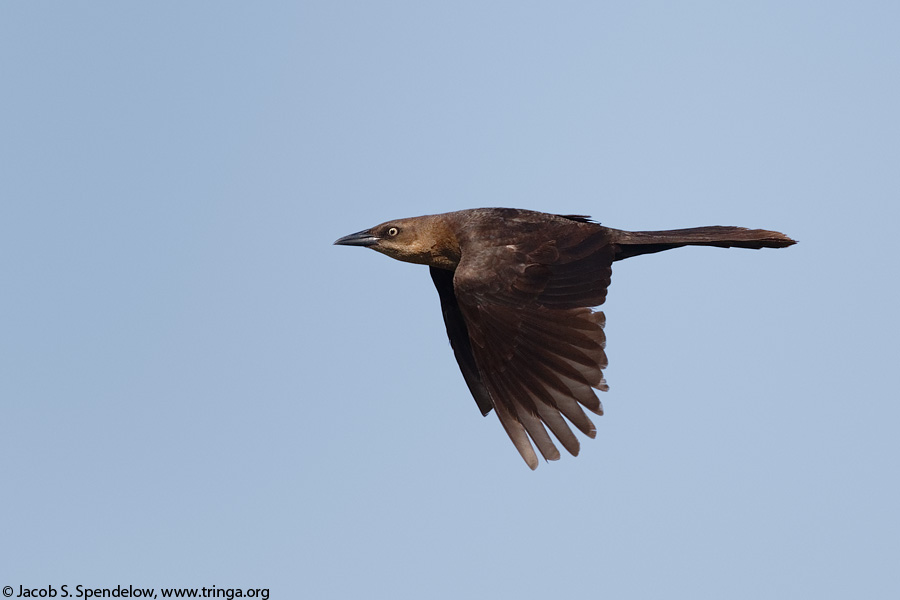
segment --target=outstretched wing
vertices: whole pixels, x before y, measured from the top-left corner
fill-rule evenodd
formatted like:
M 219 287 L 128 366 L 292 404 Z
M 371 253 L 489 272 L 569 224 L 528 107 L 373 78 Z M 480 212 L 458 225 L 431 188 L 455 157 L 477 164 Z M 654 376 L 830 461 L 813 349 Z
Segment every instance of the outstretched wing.
M 547 432 L 547 427 L 570 454 L 578 455 L 579 443 L 568 423 L 594 438 L 596 430 L 583 408 L 602 415 L 602 406 L 593 389 L 608 390 L 601 370 L 606 367 L 604 315 L 589 308 L 603 303 L 610 280 L 614 251 L 603 228 L 572 225 L 569 232 L 533 247 L 509 244 L 467 249 L 453 277 L 454 307 L 448 318 L 444 293 L 436 280 L 451 342 L 466 380 L 483 412 L 485 396 L 495 408 L 502 425 L 527 464 L 533 469 L 539 465 L 531 441 L 547 460 L 559 459 L 559 451 Z M 467 338 L 464 342 L 457 317 L 461 316 Z
M 454 272 L 429 266 L 431 276 L 439 295 L 443 316 L 448 336 L 460 369 L 469 388 L 482 414 L 486 416 L 494 407 L 489 393 L 483 383 L 473 355 L 467 328 L 453 289 L 453 282 Z

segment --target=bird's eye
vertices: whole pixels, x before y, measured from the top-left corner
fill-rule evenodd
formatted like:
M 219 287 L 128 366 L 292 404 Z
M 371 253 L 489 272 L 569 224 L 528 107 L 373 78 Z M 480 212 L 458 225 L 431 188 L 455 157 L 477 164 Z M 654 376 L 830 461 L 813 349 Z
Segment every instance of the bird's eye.
M 398 228 L 396 227 L 390 227 L 387 231 L 387 236 L 392 237 L 396 236 L 399 232 Z

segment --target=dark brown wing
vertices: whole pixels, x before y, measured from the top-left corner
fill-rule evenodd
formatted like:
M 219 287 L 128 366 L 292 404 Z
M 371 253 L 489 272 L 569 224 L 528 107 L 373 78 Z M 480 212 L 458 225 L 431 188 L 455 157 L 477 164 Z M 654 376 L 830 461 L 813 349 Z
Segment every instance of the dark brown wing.
M 432 279 L 439 294 L 442 312 L 448 336 L 460 369 L 469 388 L 482 414 L 486 416 L 493 407 L 490 396 L 483 383 L 472 353 L 469 335 L 453 289 L 453 282 L 454 272 L 433 267 L 429 267 Z
M 608 390 L 601 370 L 606 367 L 604 315 L 589 308 L 603 303 L 610 280 L 614 251 L 603 228 L 572 225 L 568 234 L 533 242 L 533 248 L 524 244 L 465 249 L 453 280 L 455 297 L 470 340 L 470 347 L 481 383 L 488 394 L 502 424 L 526 463 L 533 469 L 539 464 L 529 438 L 547 460 L 559 459 L 559 452 L 545 429 L 545 425 L 571 454 L 578 455 L 579 443 L 565 419 L 592 438 L 596 431 L 582 407 L 602 415 L 602 406 L 592 389 Z

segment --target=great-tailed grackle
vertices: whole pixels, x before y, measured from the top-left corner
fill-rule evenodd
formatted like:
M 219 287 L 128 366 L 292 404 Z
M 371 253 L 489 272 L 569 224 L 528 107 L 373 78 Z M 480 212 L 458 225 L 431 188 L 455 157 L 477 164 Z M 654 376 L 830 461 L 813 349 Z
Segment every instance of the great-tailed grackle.
M 545 428 L 545 424 L 568 452 L 577 456 L 580 444 L 565 419 L 589 437 L 595 437 L 596 429 L 581 406 L 601 416 L 604 410 L 593 390 L 609 390 L 601 371 L 607 366 L 603 312 L 591 310 L 605 301 L 613 261 L 689 245 L 752 248 L 781 248 L 797 243 L 779 232 L 716 226 L 663 231 L 628 232 L 604 227 L 582 215 L 557 215 L 517 209 L 483 208 L 390 221 L 338 239 L 334 244 L 368 247 L 401 261 L 428 265 L 439 295 L 448 337 L 465 380 L 483 416 L 493 408 L 516 448 L 532 470 L 539 464 L 529 438 L 547 461 L 561 456 Z

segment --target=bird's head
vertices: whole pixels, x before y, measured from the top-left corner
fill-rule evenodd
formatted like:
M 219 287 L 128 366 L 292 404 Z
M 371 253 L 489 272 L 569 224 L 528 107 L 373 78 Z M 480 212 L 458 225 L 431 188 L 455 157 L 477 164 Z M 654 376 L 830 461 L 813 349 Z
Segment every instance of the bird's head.
M 443 215 L 430 215 L 428 216 L 392 220 L 368 229 L 339 238 L 333 243 L 337 245 L 361 246 L 370 248 L 398 260 L 418 264 L 426 264 L 438 267 L 454 269 L 459 262 L 459 245 L 452 229 L 446 219 L 442 219 Z

